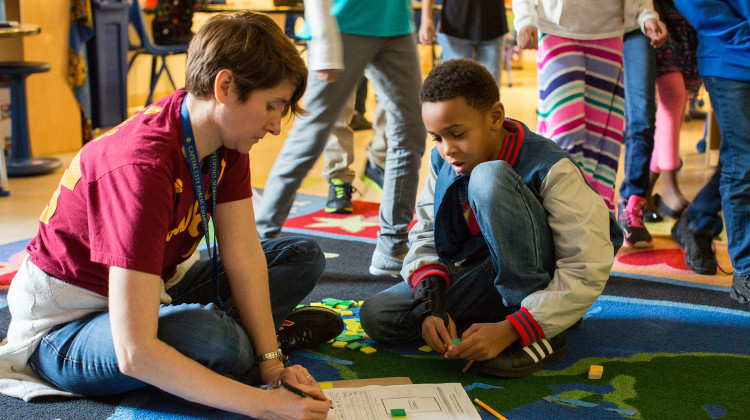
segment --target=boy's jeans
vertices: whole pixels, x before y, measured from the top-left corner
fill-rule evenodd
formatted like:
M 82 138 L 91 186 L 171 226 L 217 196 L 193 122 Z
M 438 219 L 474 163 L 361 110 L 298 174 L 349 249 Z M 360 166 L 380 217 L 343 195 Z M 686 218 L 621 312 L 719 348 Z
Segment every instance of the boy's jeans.
M 478 322 L 498 322 L 519 308 L 521 300 L 533 292 L 547 286 L 551 280 L 555 262 L 554 244 L 545 212 L 540 202 L 506 161 L 492 161 L 480 164 L 472 172 L 469 184 L 469 200 L 489 249 L 490 256 L 465 267 L 461 267 L 451 275 L 451 285 L 446 292 L 445 303 L 448 312 L 461 331 Z M 368 335 L 379 342 L 388 343 L 400 343 L 417 339 L 422 336 L 418 322 L 420 314 L 412 314 L 411 309 L 413 299 L 411 286 L 402 282 L 367 299 L 360 310 L 360 321 Z
M 254 367 L 254 352 L 248 336 L 240 323 L 223 266 L 219 263 L 220 292 L 222 296 L 223 311 L 214 304 L 216 289 L 211 276 L 210 259 L 204 259 L 195 263 L 182 280 L 168 291 L 173 300 L 171 305 L 161 305 L 159 312 L 158 337 L 181 353 L 221 374 L 230 374 L 245 382 L 250 383 L 259 381 L 258 371 Z M 90 396 L 111 395 L 145 387 L 146 383 L 120 373 L 114 349 L 108 311 L 90 314 L 78 320 L 56 327 L 47 334 L 29 360 L 30 365 L 40 377 L 63 389 Z M 274 322 L 277 329 L 295 307 L 314 287 L 325 267 L 323 253 L 313 240 L 296 236 L 262 241 L 267 261 L 271 301 Z

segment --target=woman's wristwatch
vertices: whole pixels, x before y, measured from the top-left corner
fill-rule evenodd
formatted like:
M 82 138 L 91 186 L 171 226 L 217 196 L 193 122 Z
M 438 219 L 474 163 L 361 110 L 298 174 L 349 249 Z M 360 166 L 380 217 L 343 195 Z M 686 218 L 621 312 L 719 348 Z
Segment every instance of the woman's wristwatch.
M 263 354 L 255 356 L 255 363 L 260 363 L 264 361 L 276 359 L 280 359 L 285 367 L 289 367 L 289 363 L 287 358 L 279 348 L 277 351 L 270 352 Z

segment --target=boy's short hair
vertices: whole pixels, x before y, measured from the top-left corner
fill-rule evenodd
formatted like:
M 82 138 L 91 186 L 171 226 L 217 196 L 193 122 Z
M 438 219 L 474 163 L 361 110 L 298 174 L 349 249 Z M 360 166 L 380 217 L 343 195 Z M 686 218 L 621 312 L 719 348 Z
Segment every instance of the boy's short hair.
M 269 16 L 247 11 L 230 14 L 218 14 L 207 20 L 190 42 L 187 56 L 186 75 L 186 91 L 199 98 L 204 98 L 213 94 L 214 80 L 219 71 L 227 69 L 233 73 L 235 81 L 234 85 L 243 103 L 253 91 L 272 88 L 288 78 L 297 86 L 289 103 L 282 112 L 286 116 L 290 111 L 296 116 L 305 112 L 299 103 L 306 88 L 308 70 L 295 45 Z
M 497 83 L 489 71 L 482 65 L 471 59 L 453 59 L 445 62 L 433 68 L 424 81 L 420 93 L 420 99 L 421 103 L 430 102 L 440 102 L 449 100 L 459 97 L 464 97 L 468 105 L 482 113 L 488 112 L 499 99 L 499 91 Z

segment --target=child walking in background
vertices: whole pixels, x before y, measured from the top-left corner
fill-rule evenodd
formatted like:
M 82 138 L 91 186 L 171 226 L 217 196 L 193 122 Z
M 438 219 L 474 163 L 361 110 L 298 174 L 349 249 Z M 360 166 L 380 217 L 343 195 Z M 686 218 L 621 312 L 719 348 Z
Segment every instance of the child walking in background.
M 703 81 L 698 74 L 697 59 L 696 55 L 698 44 L 696 32 L 675 7 L 673 0 L 655 0 L 654 5 L 669 32 L 664 45 L 656 50 L 656 84 L 658 91 L 658 104 L 656 116 L 656 126 L 654 140 L 654 149 L 650 162 L 651 177 L 648 200 L 649 208 L 658 212 L 660 216 L 667 216 L 677 219 L 689 203 L 680 190 L 677 180 L 677 172 L 681 165 L 679 150 L 680 132 L 684 118 L 686 105 L 689 99 L 696 96 Z M 657 178 L 661 178 L 660 193 L 651 195 Z
M 436 66 L 424 81 L 420 95 L 424 123 L 435 144 L 430 156 L 429 177 L 417 203 L 417 222 L 408 235 L 411 245 L 401 272 L 404 281 L 365 300 L 360 311 L 361 324 L 369 336 L 383 343 L 402 343 L 422 338 L 436 351 L 446 356 L 478 361 L 479 371 L 501 377 L 526 376 L 565 356 L 567 343 L 563 332 L 578 321 L 604 289 L 615 254 L 622 243 L 622 232 L 600 196 L 586 181 L 572 157 L 553 142 L 530 131 L 524 124 L 506 117 L 495 79 L 484 67 L 471 59 L 458 59 Z M 454 346 L 451 340 L 461 336 L 461 343 Z
M 626 0 L 602 2 L 589 0 L 539 0 L 537 6 L 533 0 L 513 0 L 515 26 L 518 30 L 517 43 L 522 48 L 538 48 L 537 55 L 539 98 L 537 129 L 539 134 L 550 138 L 571 154 L 582 170 L 586 178 L 605 200 L 609 209 L 614 211 L 614 187 L 624 127 L 623 78 L 622 58 L 624 26 L 624 15 L 637 12 L 637 21 L 643 32 L 653 40 L 663 37 L 663 28 L 658 25 L 658 17 L 654 11 Z

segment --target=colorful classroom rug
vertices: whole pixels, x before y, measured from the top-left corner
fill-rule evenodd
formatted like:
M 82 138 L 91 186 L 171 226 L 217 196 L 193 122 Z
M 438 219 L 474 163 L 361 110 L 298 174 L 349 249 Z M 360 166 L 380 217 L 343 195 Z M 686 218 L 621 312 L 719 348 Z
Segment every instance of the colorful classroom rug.
M 499 379 L 481 375 L 474 366 L 466 373 L 460 373 L 466 362 L 458 359 L 446 360 L 436 353 L 421 351 L 422 342 L 391 346 L 379 344 L 357 336 L 354 342 L 375 348 L 376 352 L 369 355 L 350 348 L 334 348 L 329 343 L 310 351 L 292 353 L 292 362 L 306 365 L 319 381 L 397 376 L 409 376 L 414 383 L 437 382 L 461 382 L 471 398 L 480 399 L 509 419 L 540 419 L 631 418 L 635 419 L 694 418 L 744 419 L 750 411 L 750 399 L 745 391 L 750 373 L 750 311 L 730 299 L 725 286 L 708 282 L 694 282 L 645 270 L 646 275 L 615 271 L 603 294 L 588 311 L 581 326 L 568 332 L 568 356 L 529 378 Z M 354 202 L 355 213 L 350 216 L 328 215 L 321 211 L 325 197 L 300 196 L 285 230 L 289 233 L 310 235 L 318 240 L 327 256 L 327 270 L 317 287 L 305 300 L 306 304 L 321 302 L 328 298 L 358 301 L 399 281 L 395 278 L 368 276 L 367 271 L 377 229 L 377 207 L 371 203 Z M 10 418 L 113 419 L 154 418 L 158 419 L 241 418 L 234 415 L 183 401 L 152 387 L 114 397 L 81 399 L 47 398 L 28 403 L 0 395 L 0 418 Z M 22 256 L 26 241 L 0 246 L 0 276 L 13 270 Z M 0 338 L 6 334 L 10 314 L 0 301 Z M 603 379 L 589 380 L 586 374 L 592 364 L 604 366 Z M 358 306 L 354 304 L 343 317 L 355 332 Z M 483 419 L 493 419 L 490 414 L 479 409 Z M 655 250 L 669 244 L 658 242 Z

